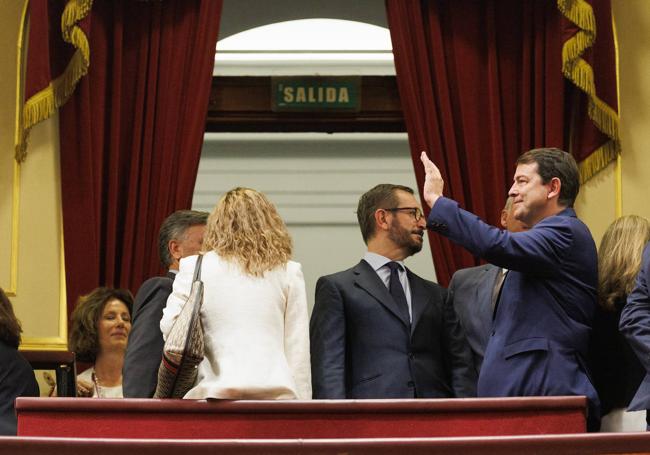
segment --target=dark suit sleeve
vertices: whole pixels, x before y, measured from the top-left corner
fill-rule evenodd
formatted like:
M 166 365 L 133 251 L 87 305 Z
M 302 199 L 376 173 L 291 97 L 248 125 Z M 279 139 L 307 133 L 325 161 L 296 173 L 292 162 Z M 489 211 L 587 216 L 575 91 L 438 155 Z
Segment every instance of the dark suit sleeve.
M 16 436 L 17 419 L 14 406 L 16 397 L 39 397 L 39 389 L 34 372 L 31 366 L 16 349 L 5 344 L 0 339 L 0 436 Z
M 627 340 L 645 369 L 650 373 L 650 258 L 650 243 L 646 245 L 643 255 L 641 269 L 636 279 L 635 287 L 628 297 L 620 318 L 619 328 Z
M 446 359 L 446 363 L 449 367 L 452 388 L 455 396 L 459 398 L 476 396 L 477 375 L 471 350 L 465 332 L 460 323 L 453 305 L 453 293 L 444 291 L 443 296 L 443 325 L 444 335 L 443 339 L 444 353 Z
M 315 303 L 310 322 L 310 339 L 313 399 L 346 399 L 345 372 L 345 318 L 343 300 L 339 290 L 329 277 L 321 277 L 316 285 Z
M 139 288 L 135 301 L 133 321 L 128 343 L 123 369 L 123 393 L 126 398 L 152 398 L 157 384 L 158 369 L 160 364 L 164 342 L 160 328 L 160 322 L 167 299 L 172 290 L 173 279 L 165 277 L 157 277 L 148 280 Z

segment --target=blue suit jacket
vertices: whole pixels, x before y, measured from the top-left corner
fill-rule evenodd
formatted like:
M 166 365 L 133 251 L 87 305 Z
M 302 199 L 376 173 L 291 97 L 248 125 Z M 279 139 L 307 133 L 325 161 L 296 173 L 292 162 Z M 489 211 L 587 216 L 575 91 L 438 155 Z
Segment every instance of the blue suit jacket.
M 447 291 L 433 282 L 422 279 L 407 269 L 412 299 L 412 324 L 405 318 L 384 284 L 370 265 L 364 260 L 349 270 L 320 278 L 317 283 L 315 304 L 310 323 L 311 358 L 313 397 L 322 399 L 413 398 L 445 398 L 475 396 L 476 376 L 470 351 L 452 306 L 447 298 Z
M 527 232 L 511 233 L 488 225 L 472 214 L 459 208 L 457 202 L 441 197 L 434 205 L 429 215 L 428 226 L 493 264 L 510 270 L 504 282 L 490 338 L 479 378 L 478 396 L 586 395 L 590 401 L 592 418 L 597 418 L 598 396 L 588 376 L 586 364 L 589 336 L 597 304 L 597 257 L 595 244 L 587 227 L 577 218 L 573 209 L 568 208 L 556 215 L 545 218 Z
M 641 267 L 634 289 L 628 296 L 627 302 L 622 311 L 619 328 L 628 341 L 646 371 L 650 373 L 650 242 L 644 249 Z M 650 409 L 650 374 L 646 374 L 629 406 L 629 410 L 637 410 Z
M 492 329 L 493 318 L 492 295 L 497 276 L 503 269 L 489 264 L 458 270 L 453 276 L 449 285 L 449 290 L 452 295 L 453 305 L 461 324 L 465 331 L 472 351 L 477 372 L 480 371 L 485 351 Z

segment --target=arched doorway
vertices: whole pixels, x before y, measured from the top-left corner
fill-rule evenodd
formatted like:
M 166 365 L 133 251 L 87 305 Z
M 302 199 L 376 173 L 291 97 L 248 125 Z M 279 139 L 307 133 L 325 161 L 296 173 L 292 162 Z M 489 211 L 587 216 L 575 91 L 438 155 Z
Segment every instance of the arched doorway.
M 357 263 L 365 250 L 358 227 L 355 212 L 359 196 L 374 185 L 387 182 L 403 184 L 417 189 L 394 78 L 394 68 L 388 30 L 378 26 L 348 21 L 319 19 L 292 21 L 268 25 L 234 35 L 219 43 L 215 67 L 214 91 L 193 203 L 195 209 L 210 211 L 220 195 L 234 186 L 249 186 L 264 192 L 276 204 L 294 239 L 295 259 L 302 263 L 311 308 L 315 284 L 319 276 L 346 269 Z M 311 112 L 307 113 L 276 113 L 270 109 L 270 85 L 272 76 L 353 75 L 367 81 L 361 85 L 362 108 L 356 113 Z M 407 265 L 423 277 L 436 279 L 427 246 L 422 253 L 408 259 Z

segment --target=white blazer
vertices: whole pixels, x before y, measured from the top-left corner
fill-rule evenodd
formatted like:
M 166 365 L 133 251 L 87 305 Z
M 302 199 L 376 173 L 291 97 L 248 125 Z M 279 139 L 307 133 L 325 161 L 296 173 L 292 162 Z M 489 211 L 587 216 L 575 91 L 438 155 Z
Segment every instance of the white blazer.
M 201 313 L 205 344 L 205 358 L 199 366 L 197 382 L 184 398 L 193 399 L 217 398 L 226 399 L 312 399 L 308 308 L 304 280 L 300 264 L 293 261 L 265 273 L 263 277 L 255 277 L 244 273 L 238 264 L 223 259 L 212 251 L 205 254 L 202 262 L 201 279 L 204 283 L 204 298 Z M 179 272 L 174 281 L 173 290 L 167 301 L 160 327 L 165 339 L 189 295 L 197 255 L 181 259 Z

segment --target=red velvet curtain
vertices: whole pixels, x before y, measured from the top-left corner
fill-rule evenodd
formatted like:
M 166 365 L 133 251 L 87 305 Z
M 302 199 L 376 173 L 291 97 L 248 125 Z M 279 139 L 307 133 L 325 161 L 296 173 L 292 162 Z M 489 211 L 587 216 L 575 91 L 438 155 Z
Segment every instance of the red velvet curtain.
M 445 182 L 445 194 L 493 225 L 498 225 L 500 212 L 507 196 L 517 155 L 533 147 L 553 146 L 569 150 L 568 125 L 572 105 L 566 103 L 575 89 L 562 75 L 562 58 L 563 35 L 568 25 L 553 1 L 521 0 L 385 0 L 393 47 L 398 83 L 418 186 L 423 187 L 423 170 L 418 156 L 425 149 L 441 169 Z M 478 260 L 440 236 L 429 235 L 438 281 L 445 286 L 456 269 L 478 264 Z
M 124 287 L 136 291 L 143 280 L 160 272 L 157 235 L 162 220 L 175 209 L 190 208 L 202 143 L 222 4 L 222 0 L 170 0 L 146 2 L 123 0 L 94 0 L 87 29 L 90 46 L 90 64 L 88 75 L 80 81 L 73 96 L 60 112 L 62 198 L 68 307 L 72 308 L 78 296 L 100 285 Z

